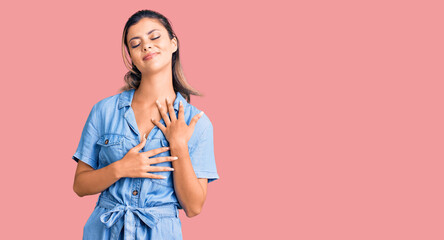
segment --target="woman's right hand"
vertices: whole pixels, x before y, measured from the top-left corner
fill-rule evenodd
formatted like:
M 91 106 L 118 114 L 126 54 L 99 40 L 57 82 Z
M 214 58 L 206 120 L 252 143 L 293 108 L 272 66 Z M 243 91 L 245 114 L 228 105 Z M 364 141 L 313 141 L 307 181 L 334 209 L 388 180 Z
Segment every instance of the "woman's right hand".
M 116 162 L 116 169 L 119 179 L 123 177 L 140 178 L 147 178 L 164 179 L 163 175 L 153 174 L 147 172 L 172 171 L 175 169 L 167 167 L 151 166 L 151 164 L 156 164 L 161 162 L 172 161 L 177 160 L 177 157 L 173 157 L 169 156 L 164 157 L 148 158 L 150 157 L 169 150 L 169 147 L 163 147 L 147 151 L 148 152 L 138 152 L 146 145 L 146 139 L 144 135 L 140 144 L 130 149 L 126 155 L 120 160 Z

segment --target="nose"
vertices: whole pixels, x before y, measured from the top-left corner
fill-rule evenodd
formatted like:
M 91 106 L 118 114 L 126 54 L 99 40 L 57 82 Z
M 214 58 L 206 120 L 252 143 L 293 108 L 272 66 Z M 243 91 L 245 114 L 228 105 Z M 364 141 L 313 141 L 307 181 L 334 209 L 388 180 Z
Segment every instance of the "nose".
M 151 48 L 151 43 L 149 42 L 145 43 L 143 46 L 143 50 L 146 51 L 150 48 Z

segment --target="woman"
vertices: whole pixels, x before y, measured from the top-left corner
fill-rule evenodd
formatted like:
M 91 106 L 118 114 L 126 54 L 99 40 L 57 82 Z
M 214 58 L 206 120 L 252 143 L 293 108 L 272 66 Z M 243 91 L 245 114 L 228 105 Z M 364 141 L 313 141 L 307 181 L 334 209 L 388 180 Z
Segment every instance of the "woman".
M 73 186 L 75 192 L 80 196 L 100 194 L 96 205 L 84 228 L 82 239 L 182 239 L 181 223 L 177 209 L 183 209 L 189 218 L 200 214 L 206 198 L 207 184 L 219 178 L 216 167 L 213 146 L 213 127 L 208 117 L 189 103 L 191 94 L 201 95 L 187 84 L 183 75 L 179 59 L 179 42 L 168 20 L 161 14 L 146 9 L 137 12 L 128 19 L 123 32 L 122 51 L 125 64 L 130 70 L 125 76 L 126 85 L 121 93 L 103 99 L 94 105 L 86 121 L 77 150 L 72 158 L 78 163 Z M 131 60 L 131 65 L 126 56 L 126 50 Z

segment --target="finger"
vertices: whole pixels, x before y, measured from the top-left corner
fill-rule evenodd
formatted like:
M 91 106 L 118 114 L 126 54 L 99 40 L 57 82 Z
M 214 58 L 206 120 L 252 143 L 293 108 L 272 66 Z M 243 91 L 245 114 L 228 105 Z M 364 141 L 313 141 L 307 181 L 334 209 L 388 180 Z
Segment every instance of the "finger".
M 158 148 L 154 149 L 144 152 L 141 153 L 146 157 L 150 157 L 156 155 L 160 153 L 165 152 L 169 150 L 169 147 L 160 147 L 162 148 Z
M 153 123 L 154 124 L 160 129 L 161 129 L 162 132 L 165 133 L 166 127 L 161 123 L 153 118 L 151 118 L 151 120 Z
M 170 120 L 166 112 L 166 108 L 161 106 L 160 102 L 158 101 L 160 100 L 156 100 L 156 101 L 158 108 L 159 111 L 161 115 L 163 120 L 164 120 L 166 126 L 168 127 L 170 124 Z
M 180 121 L 184 121 L 184 109 L 182 101 L 180 101 L 179 104 L 179 112 L 178 116 L 179 114 L 178 118 Z
M 174 161 L 178 159 L 178 157 L 173 157 L 169 156 L 167 157 L 163 157 L 149 158 L 148 161 L 149 164 L 155 164 L 168 161 Z
M 149 166 L 148 172 L 157 172 L 170 171 L 168 172 L 174 171 L 174 168 L 166 167 L 155 166 L 151 166 L 150 168 Z
M 144 173 L 142 177 L 148 178 L 161 179 L 165 179 L 166 177 L 162 175 L 148 173 Z
M 193 128 L 194 130 L 195 125 L 200 118 L 202 117 L 204 112 L 202 110 L 200 113 L 195 115 L 191 120 L 189 126 Z
M 145 133 L 142 137 L 141 142 L 137 145 L 134 147 L 132 148 L 134 149 L 138 152 L 143 149 L 143 148 L 146 144 L 146 137 L 145 139 L 146 134 Z
M 173 122 L 177 120 L 173 105 L 172 106 L 171 100 L 170 102 L 168 98 L 166 98 L 166 103 L 168 107 L 169 117 L 170 115 L 171 121 L 172 122 Z

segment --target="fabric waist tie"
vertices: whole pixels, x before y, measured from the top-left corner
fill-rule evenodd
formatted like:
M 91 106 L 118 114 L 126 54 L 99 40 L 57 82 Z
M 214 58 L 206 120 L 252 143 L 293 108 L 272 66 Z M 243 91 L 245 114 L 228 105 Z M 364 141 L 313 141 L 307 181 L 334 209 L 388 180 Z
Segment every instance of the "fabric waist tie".
M 167 217 L 178 217 L 179 215 L 177 207 L 175 204 L 170 204 L 158 206 L 142 208 L 125 205 L 114 201 L 106 197 L 100 197 L 96 205 L 110 210 L 107 211 L 100 216 L 101 223 L 104 223 L 107 228 L 111 228 L 111 239 L 118 240 L 120 233 L 124 225 L 124 239 L 135 239 L 136 221 L 135 217 L 137 217 L 150 228 L 154 228 L 158 222 L 160 218 Z M 121 219 L 123 215 L 125 219 Z

